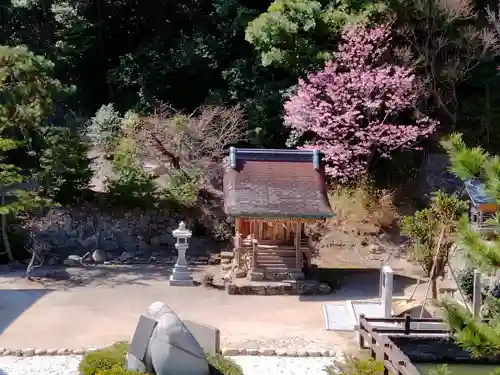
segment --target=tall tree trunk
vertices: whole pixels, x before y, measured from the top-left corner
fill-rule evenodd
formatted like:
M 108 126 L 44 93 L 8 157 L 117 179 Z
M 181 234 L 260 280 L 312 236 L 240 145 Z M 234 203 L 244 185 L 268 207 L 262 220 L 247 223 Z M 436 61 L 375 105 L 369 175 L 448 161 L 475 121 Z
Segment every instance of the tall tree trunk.
M 5 250 L 6 253 L 10 262 L 14 262 L 14 258 L 11 250 L 10 243 L 8 237 L 8 227 L 7 216 L 8 215 L 4 214 L 0 216 L 2 217 L 1 218 L 2 236 Z M 1 198 L 1 203 L 3 207 L 5 204 L 5 197 L 2 193 Z
M 431 297 L 433 301 L 437 300 L 438 296 L 437 283 L 437 278 L 432 278 L 431 281 Z

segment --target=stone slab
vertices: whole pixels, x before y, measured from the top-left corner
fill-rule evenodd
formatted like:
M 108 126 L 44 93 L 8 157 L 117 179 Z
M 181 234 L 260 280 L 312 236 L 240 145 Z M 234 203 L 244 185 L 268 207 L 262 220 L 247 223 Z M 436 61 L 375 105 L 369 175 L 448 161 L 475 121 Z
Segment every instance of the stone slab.
M 207 325 L 202 324 L 187 320 L 182 321 L 188 329 L 198 342 L 202 348 L 205 353 L 210 356 L 213 356 L 221 352 L 220 343 L 220 332 L 217 328 Z
M 157 320 L 141 315 L 129 347 L 128 353 L 136 358 L 143 363 L 151 336 L 157 324 Z

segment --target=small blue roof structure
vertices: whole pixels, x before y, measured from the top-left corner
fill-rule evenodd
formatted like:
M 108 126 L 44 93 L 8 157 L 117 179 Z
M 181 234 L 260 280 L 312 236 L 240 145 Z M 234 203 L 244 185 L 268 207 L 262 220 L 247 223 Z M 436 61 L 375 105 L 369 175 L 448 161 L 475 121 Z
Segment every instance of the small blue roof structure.
M 484 181 L 476 179 L 471 180 L 465 180 L 464 183 L 466 189 L 471 201 L 474 205 L 493 204 L 497 205 L 497 202 L 491 197 L 486 194 L 485 189 L 485 185 Z

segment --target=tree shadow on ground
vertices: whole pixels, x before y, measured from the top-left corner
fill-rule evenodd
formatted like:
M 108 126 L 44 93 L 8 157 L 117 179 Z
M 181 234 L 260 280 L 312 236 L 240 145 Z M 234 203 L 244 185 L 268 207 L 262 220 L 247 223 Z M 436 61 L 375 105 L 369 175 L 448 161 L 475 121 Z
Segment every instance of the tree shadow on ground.
M 0 335 L 18 318 L 41 298 L 54 290 L 48 289 L 0 289 Z M 0 371 L 0 375 L 2 375 L 1 370 Z
M 365 268 L 361 269 L 349 268 L 314 268 L 306 272 L 306 278 L 313 279 L 323 283 L 329 284 L 332 289 L 331 293 L 327 295 L 301 296 L 299 297 L 301 301 L 323 301 L 364 300 L 377 299 L 380 295 L 380 268 Z M 418 280 L 412 277 L 395 274 L 393 284 L 393 297 L 404 297 L 405 290 L 410 286 L 416 284 Z
M 80 267 L 42 267 L 35 270 L 32 274 L 31 281 L 36 282 L 42 285 L 46 288 L 57 289 L 71 289 L 81 287 L 93 286 L 98 287 L 118 287 L 124 285 L 147 286 L 154 282 L 165 282 L 167 285 L 173 269 L 174 265 L 142 264 L 114 264 L 109 265 L 88 265 Z M 8 280 L 12 283 L 12 278 L 22 279 L 26 276 L 23 271 L 0 274 L 0 282 Z M 207 266 L 199 265 L 191 265 L 190 268 L 194 276 L 196 276 L 203 272 Z
M 7 372 L 0 368 L 0 375 L 9 375 Z

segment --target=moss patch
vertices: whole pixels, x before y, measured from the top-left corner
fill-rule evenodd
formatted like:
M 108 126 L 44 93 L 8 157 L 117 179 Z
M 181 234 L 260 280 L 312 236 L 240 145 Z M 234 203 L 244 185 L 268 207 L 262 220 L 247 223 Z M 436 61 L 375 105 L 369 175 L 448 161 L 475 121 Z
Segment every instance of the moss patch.
M 92 352 L 85 355 L 79 366 L 80 375 L 149 375 L 136 371 L 130 371 L 125 368 L 125 358 L 128 348 L 128 343 L 118 342 L 109 347 Z M 210 375 L 243 375 L 242 369 L 231 360 L 220 355 L 216 355 L 207 359 L 209 363 L 210 371 Z
M 220 355 L 217 355 L 212 357 L 208 358 L 209 366 L 210 364 L 210 375 L 244 375 L 242 369 L 235 363 L 231 360 Z

